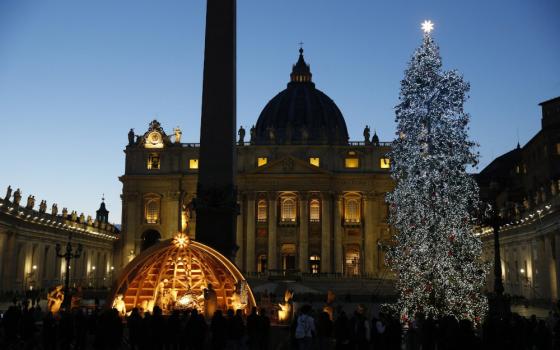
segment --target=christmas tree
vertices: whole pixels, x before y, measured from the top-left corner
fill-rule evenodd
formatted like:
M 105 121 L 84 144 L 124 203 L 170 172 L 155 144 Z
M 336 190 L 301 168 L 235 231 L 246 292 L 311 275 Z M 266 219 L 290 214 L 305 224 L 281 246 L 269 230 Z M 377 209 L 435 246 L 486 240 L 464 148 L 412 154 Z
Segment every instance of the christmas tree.
M 392 176 L 396 182 L 396 189 L 386 197 L 390 208 L 390 222 L 396 230 L 395 244 L 387 256 L 388 265 L 397 273 L 396 287 L 400 297 L 396 307 L 403 320 L 414 317 L 418 312 L 437 318 L 452 316 L 458 319 L 468 319 L 478 323 L 486 312 L 487 302 L 481 292 L 484 284 L 486 267 L 481 259 L 482 247 L 480 239 L 474 235 L 472 213 L 479 203 L 478 187 L 474 180 L 466 171 L 467 166 L 476 165 L 478 156 L 474 150 L 475 144 L 467 137 L 469 117 L 463 109 L 470 86 L 457 71 L 443 71 L 438 46 L 430 35 L 433 25 L 429 22 L 423 22 L 424 36 L 422 44 L 414 53 L 401 83 L 400 102 L 396 107 L 397 136 L 390 154 L 392 161 Z

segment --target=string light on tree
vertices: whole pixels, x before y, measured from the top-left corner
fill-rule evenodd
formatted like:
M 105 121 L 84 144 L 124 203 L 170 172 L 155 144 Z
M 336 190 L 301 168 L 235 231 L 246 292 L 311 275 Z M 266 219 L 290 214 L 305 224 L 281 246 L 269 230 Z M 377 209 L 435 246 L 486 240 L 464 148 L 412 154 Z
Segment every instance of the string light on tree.
M 477 164 L 477 155 L 474 150 L 475 144 L 468 137 L 469 116 L 463 109 L 470 86 L 457 71 L 443 71 L 438 46 L 429 34 L 433 29 L 433 23 L 426 21 L 422 24 L 424 35 L 422 44 L 414 53 L 401 82 L 400 100 L 395 110 L 398 136 L 394 142 L 391 153 L 392 176 L 396 183 L 395 190 L 386 197 L 390 208 L 390 222 L 396 230 L 395 245 L 387 255 L 387 262 L 397 274 L 396 286 L 399 296 L 395 311 L 399 312 L 403 321 L 412 318 L 418 313 L 437 318 L 452 316 L 458 319 L 468 319 L 477 323 L 485 316 L 488 302 L 481 292 L 484 285 L 486 266 L 481 259 L 482 243 L 474 233 L 472 210 L 478 206 L 479 201 L 478 188 L 474 180 L 466 171 L 467 166 Z

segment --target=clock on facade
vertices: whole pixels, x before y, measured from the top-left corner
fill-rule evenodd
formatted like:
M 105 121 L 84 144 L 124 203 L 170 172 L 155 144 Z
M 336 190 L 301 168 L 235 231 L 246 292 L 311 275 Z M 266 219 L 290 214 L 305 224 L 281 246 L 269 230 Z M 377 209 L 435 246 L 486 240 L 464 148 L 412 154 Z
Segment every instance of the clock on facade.
M 162 136 L 159 132 L 155 131 L 152 131 L 147 135 L 145 145 L 146 148 L 163 148 L 163 140 Z

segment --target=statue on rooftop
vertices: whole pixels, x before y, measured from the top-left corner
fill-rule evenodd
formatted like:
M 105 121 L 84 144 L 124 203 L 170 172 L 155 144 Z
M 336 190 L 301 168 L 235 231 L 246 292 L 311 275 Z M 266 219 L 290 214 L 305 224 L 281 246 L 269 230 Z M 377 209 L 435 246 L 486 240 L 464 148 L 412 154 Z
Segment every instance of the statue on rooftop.
M 75 222 L 76 220 L 77 222 L 77 213 L 76 211 L 72 211 L 71 214 L 71 220 Z
M 366 125 L 363 132 L 364 140 L 365 144 L 368 145 L 371 143 L 370 138 L 370 127 L 367 125 Z
M 256 141 L 256 129 L 254 125 L 253 125 L 250 130 L 250 144 L 254 144 Z
M 45 213 L 47 208 L 47 205 L 46 200 L 42 200 L 40 203 L 39 208 L 39 213 Z
M 20 202 L 22 195 L 21 197 L 21 192 L 19 188 L 15 191 L 14 195 L 14 199 L 13 201 L 14 205 L 18 206 Z
M 181 129 L 177 126 L 177 127 L 173 129 L 175 137 L 174 143 L 180 143 L 181 141 L 182 133 Z
M 34 196 L 30 195 L 29 195 L 27 200 L 26 209 L 33 209 L 35 203 L 35 199 Z
M 65 219 L 67 219 L 68 213 L 68 211 L 66 207 L 63 207 L 62 213 L 62 217 Z
M 241 125 L 238 132 L 239 137 L 238 144 L 241 146 L 245 145 L 244 144 L 245 130 L 242 125 Z
M 132 127 L 128 133 L 128 139 L 129 145 L 133 145 L 135 142 L 135 137 L 134 130 Z
M 58 208 L 56 203 L 53 203 L 51 209 L 51 214 L 52 216 L 56 216 L 58 213 Z
M 85 217 L 84 213 L 81 213 L 79 216 L 79 223 L 83 223 L 82 224 L 85 222 Z
M 9 185 L 7 189 L 6 195 L 4 199 L 7 200 L 9 200 L 11 196 L 12 192 L 12 189 L 10 185 Z

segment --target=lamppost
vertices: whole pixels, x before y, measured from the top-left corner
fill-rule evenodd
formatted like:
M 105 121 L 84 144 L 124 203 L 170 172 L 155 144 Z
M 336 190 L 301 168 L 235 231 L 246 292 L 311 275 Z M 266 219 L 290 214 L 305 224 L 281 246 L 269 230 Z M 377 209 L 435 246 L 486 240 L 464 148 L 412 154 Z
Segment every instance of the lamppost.
M 494 246 L 494 293 L 493 298 L 490 298 L 490 313 L 499 318 L 502 318 L 510 313 L 510 309 L 509 300 L 506 299 L 504 295 L 504 289 L 502 275 L 501 257 L 500 240 L 499 241 L 500 228 L 506 221 L 500 216 L 495 202 L 491 206 L 490 212 L 489 223 L 493 230 Z
M 65 253 L 61 253 L 61 246 L 58 242 L 56 245 L 56 253 L 58 258 L 64 258 L 66 263 L 65 270 L 64 295 L 63 306 L 67 307 L 70 301 L 69 294 L 69 290 L 70 264 L 71 260 L 79 258 L 82 252 L 83 248 L 81 244 L 77 244 L 77 248 L 74 252 L 71 241 L 72 237 L 70 234 L 69 239 L 67 244 Z

